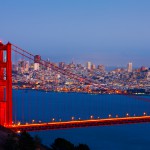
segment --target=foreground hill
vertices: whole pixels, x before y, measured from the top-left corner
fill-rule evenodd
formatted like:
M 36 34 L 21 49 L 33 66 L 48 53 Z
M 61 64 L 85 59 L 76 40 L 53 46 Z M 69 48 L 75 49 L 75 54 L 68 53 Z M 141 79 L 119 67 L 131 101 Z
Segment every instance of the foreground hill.
M 32 138 L 29 134 L 25 132 L 20 134 L 19 135 L 15 133 L 9 129 L 6 128 L 2 126 L 0 126 L 0 150 L 49 150 L 49 148 L 41 144 L 41 141 L 40 140 L 36 135 L 35 138 Z
M 5 143 L 9 135 L 13 134 L 13 132 L 12 131 L 8 129 L 3 127 L 4 126 L 0 126 L 0 150 L 3 150 L 3 146 Z
M 70 142 L 62 138 L 58 138 L 52 143 L 50 147 L 48 147 L 42 144 L 40 138 L 37 136 L 34 137 L 34 138 L 30 136 L 31 135 L 25 132 L 19 134 L 19 135 L 15 133 L 9 129 L 8 129 L 4 127 L 0 126 L 0 150 L 90 150 L 88 146 L 85 144 L 80 144 L 76 146 Z

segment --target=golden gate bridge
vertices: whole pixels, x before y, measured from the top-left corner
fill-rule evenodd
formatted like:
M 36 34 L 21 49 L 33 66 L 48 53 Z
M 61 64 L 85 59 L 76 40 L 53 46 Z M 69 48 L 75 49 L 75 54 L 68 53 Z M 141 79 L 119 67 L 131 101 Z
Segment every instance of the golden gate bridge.
M 32 54 L 27 51 L 22 49 L 15 45 L 10 43 L 4 44 L 0 41 L 0 125 L 2 125 L 16 132 L 25 131 L 30 131 L 49 130 L 53 130 L 71 128 L 87 127 L 94 126 L 108 126 L 122 124 L 128 124 L 139 123 L 150 122 L 150 116 L 148 116 L 145 112 L 140 116 L 129 116 L 128 114 L 124 117 L 119 117 L 117 116 L 113 118 L 114 117 L 109 116 L 109 118 L 98 118 L 96 119 L 92 117 L 90 119 L 82 120 L 76 120 L 72 119 L 71 121 L 61 121 L 38 123 L 33 122 L 31 123 L 26 123 L 22 124 L 18 123 L 13 123 L 13 114 L 12 87 L 12 51 L 30 60 L 34 61 L 36 56 Z M 105 89 L 105 87 L 94 80 L 93 79 L 85 78 L 79 75 L 63 69 L 49 62 L 49 65 L 47 65 L 46 61 L 43 60 L 39 62 L 40 64 L 46 67 L 51 67 L 51 69 L 57 72 L 67 76 L 76 80 L 79 82 L 91 84 L 101 89 Z M 137 98 L 139 100 L 149 101 L 148 99 L 140 97 Z M 135 96 L 133 97 L 136 98 Z

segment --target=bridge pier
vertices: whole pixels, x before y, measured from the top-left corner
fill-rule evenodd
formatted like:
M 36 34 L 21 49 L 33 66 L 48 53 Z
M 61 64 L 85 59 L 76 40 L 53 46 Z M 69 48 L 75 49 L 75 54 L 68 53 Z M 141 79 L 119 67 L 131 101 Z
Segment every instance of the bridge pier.
M 0 43 L 0 125 L 3 125 L 8 126 L 12 125 L 12 69 L 11 52 L 11 44 L 9 43 L 8 42 L 5 46 L 1 41 Z

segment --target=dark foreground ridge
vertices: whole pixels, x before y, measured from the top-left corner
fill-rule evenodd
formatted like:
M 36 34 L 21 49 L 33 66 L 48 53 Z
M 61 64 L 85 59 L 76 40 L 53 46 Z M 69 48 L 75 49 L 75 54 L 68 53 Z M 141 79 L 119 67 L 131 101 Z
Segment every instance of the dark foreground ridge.
M 70 142 L 62 138 L 58 138 L 52 143 L 50 147 L 48 147 L 44 145 L 41 143 L 41 139 L 37 136 L 34 137 L 34 138 L 30 136 L 31 135 L 26 132 L 23 132 L 19 134 L 19 135 L 13 132 L 13 131 L 2 126 L 0 126 L 0 150 L 90 150 L 89 147 L 85 144 L 80 144 L 76 146 Z
M 42 144 L 40 139 L 36 135 L 33 139 L 27 132 L 23 132 L 19 134 L 19 135 L 13 132 L 13 131 L 2 126 L 0 126 L 0 150 L 48 150 L 50 149 Z

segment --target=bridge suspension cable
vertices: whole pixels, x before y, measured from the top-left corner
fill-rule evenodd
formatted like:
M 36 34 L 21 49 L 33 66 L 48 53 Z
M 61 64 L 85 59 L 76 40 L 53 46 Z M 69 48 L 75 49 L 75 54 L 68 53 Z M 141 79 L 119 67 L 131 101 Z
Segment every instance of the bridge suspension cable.
M 66 69 L 63 69 L 50 62 L 44 61 L 46 60 L 40 59 L 42 60 L 38 63 L 41 65 L 45 67 L 50 68 L 58 73 L 65 75 L 71 78 L 72 79 L 78 80 L 81 83 L 85 83 L 93 85 L 97 88 L 105 90 L 109 90 L 104 86 L 99 83 L 99 82 L 92 79 L 83 77 L 77 74 L 71 72 Z M 34 61 L 34 58 L 36 56 L 30 53 L 26 50 L 23 49 L 19 47 L 14 44 L 11 45 L 13 46 L 12 50 L 17 53 L 29 59 L 30 60 Z M 141 97 L 134 95 L 122 94 L 125 96 L 129 96 L 138 100 L 142 100 L 145 101 L 150 102 L 150 99 L 149 98 Z M 111 90 L 113 89 L 108 89 Z
M 63 69 L 57 66 L 50 62 L 44 61 L 46 60 L 41 59 L 41 62 L 40 60 L 39 64 L 48 68 L 50 68 L 55 71 L 62 74 L 72 78 L 79 81 L 83 83 L 91 84 L 95 84 L 93 85 L 98 88 L 102 88 L 104 89 L 100 83 L 94 80 L 87 78 L 83 78 L 83 77 L 73 73 L 65 69 Z M 36 56 L 30 53 L 25 50 L 24 50 L 13 44 L 11 45 L 15 47 L 13 48 L 12 49 L 12 50 L 21 55 L 33 61 L 34 61 L 34 56 Z

